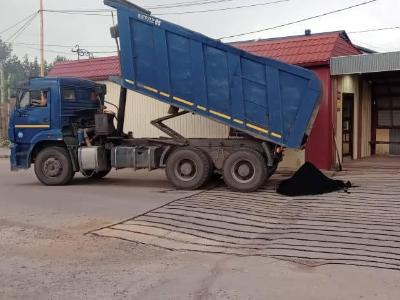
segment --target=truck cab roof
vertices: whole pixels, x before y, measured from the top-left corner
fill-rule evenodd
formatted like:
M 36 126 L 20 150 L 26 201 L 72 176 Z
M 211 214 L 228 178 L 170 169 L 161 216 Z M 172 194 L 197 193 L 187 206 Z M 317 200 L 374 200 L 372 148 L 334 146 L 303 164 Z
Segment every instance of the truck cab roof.
M 89 87 L 104 86 L 103 84 L 96 83 L 96 82 L 81 78 L 73 77 L 34 77 L 36 78 L 31 78 L 28 80 L 21 82 L 19 85 L 20 88 L 36 86 L 42 86 L 46 85 L 47 86 L 55 85 L 72 86 Z

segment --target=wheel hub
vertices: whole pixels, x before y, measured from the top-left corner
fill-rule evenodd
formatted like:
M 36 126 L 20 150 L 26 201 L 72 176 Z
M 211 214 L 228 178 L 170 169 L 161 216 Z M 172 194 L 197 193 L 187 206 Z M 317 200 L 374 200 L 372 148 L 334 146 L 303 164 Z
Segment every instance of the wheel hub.
M 176 176 L 180 178 L 180 180 L 185 181 L 189 181 L 193 179 L 196 176 L 197 172 L 196 166 L 193 161 L 189 160 L 182 160 L 177 166 L 177 167 L 175 170 L 175 172 Z
M 56 177 L 60 175 L 62 171 L 62 166 L 61 162 L 57 159 L 53 157 L 51 157 L 46 160 L 43 166 L 43 172 L 45 176 L 50 177 Z
M 248 165 L 246 164 L 241 164 L 238 168 L 237 173 L 238 171 L 239 176 L 244 177 L 250 176 L 249 175 L 251 171 Z
M 189 176 L 193 171 L 193 165 L 188 162 L 186 162 L 182 164 L 180 168 L 181 174 L 185 176 Z
M 255 168 L 251 162 L 249 161 L 242 160 L 237 162 L 232 166 L 231 173 L 235 180 L 242 183 L 246 183 L 251 181 L 255 175 Z

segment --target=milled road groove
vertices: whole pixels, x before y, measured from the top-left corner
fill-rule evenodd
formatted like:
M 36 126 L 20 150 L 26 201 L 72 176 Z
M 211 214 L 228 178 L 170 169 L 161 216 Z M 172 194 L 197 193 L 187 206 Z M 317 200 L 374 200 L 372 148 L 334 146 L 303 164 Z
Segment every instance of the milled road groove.
M 348 265 L 400 270 L 400 184 L 400 172 L 393 168 L 376 168 L 369 170 L 355 168 L 340 174 L 337 178 L 344 179 L 350 178 L 357 187 L 351 189 L 350 193 L 340 192 L 323 195 L 292 198 L 279 195 L 275 192 L 277 179 L 270 181 L 268 185 L 256 193 L 244 194 L 232 192 L 223 187 L 174 201 L 164 206 L 132 219 L 95 231 L 96 235 L 117 238 L 173 250 L 197 251 L 247 256 L 262 256 L 285 260 L 294 261 L 312 266 L 328 264 Z

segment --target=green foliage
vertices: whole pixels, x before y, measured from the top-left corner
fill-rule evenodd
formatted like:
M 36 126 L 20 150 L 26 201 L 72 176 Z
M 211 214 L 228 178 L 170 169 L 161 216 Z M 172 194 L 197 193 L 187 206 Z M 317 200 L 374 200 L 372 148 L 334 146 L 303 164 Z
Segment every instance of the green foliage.
M 53 62 L 54 63 L 51 63 L 47 65 L 47 61 L 46 64 L 46 71 L 48 71 L 52 69 L 56 63 L 61 62 L 69 61 L 68 60 L 65 56 L 57 55 Z
M 40 66 L 37 57 L 32 60 L 29 59 L 28 55 L 26 55 L 20 60 L 17 56 L 12 54 L 12 49 L 10 45 L 4 42 L 0 38 L 0 64 L 4 64 L 5 78 L 7 81 L 11 90 L 15 90 L 19 82 L 29 79 L 31 77 L 36 77 L 40 76 Z M 67 61 L 67 58 L 63 56 L 57 56 L 53 62 L 49 64 L 45 60 L 45 74 L 58 62 Z
M 11 143 L 10 142 L 10 141 L 6 139 L 0 138 L 0 147 L 9 147 Z
M 0 37 L 0 64 L 4 63 L 10 56 L 12 51 L 10 44 L 8 44 L 2 41 Z

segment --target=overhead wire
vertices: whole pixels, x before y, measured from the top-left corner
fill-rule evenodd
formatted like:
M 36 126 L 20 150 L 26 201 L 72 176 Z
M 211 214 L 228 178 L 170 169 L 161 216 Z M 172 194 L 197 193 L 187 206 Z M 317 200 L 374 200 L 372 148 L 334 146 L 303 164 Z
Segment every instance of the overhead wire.
M 257 30 L 222 37 L 221 39 L 227 39 L 262 32 L 279 28 L 322 17 L 329 15 L 338 13 L 375 2 L 378 0 L 369 0 L 353 5 L 309 17 L 278 25 Z M 0 30 L 0 35 L 16 27 L 22 23 L 25 22 L 22 26 L 7 39 L 7 41 L 12 41 L 12 44 L 17 45 L 35 46 L 39 44 L 18 42 L 18 43 L 14 42 L 29 26 L 33 21 L 40 11 L 37 11 L 1 31 Z M 154 15 L 175 15 L 201 13 L 213 12 L 268 5 L 291 1 L 292 0 L 278 0 L 268 2 L 236 6 L 232 7 L 190 11 L 157 13 Z M 235 0 L 212 0 L 202 1 L 199 0 L 195 1 L 187 1 L 156 5 L 145 7 L 148 9 L 165 9 L 177 7 L 204 5 L 237 1 Z M 108 12 L 112 12 L 115 10 L 107 9 L 88 9 L 84 10 L 43 10 L 44 12 L 69 14 L 92 15 L 110 17 Z M 356 31 L 349 31 L 348 34 L 355 34 L 379 31 L 400 29 L 400 26 L 376 28 Z M 51 44 L 46 44 L 47 47 L 71 48 L 71 45 Z M 116 47 L 109 45 L 85 45 L 86 48 L 92 47 L 99 48 L 111 48 Z M 118 51 L 91 51 L 91 53 L 114 53 Z M 66 52 L 51 50 L 45 50 L 48 52 L 54 52 L 58 53 L 71 54 Z
M 1 31 L 0 30 L 0 35 L 16 27 L 17 26 L 30 18 L 35 15 L 38 14 L 38 11 L 35 11 L 35 12 L 26 17 L 14 24 L 8 27 Z
M 273 1 L 270 1 L 262 3 L 249 4 L 230 7 L 210 9 L 200 10 L 196 10 L 176 12 L 166 12 L 154 13 L 155 16 L 174 15 L 195 14 L 200 13 L 204 13 L 224 11 L 239 9 L 271 5 L 280 3 L 292 1 L 293 0 L 277 0 Z M 99 10 L 43 10 L 46 12 L 52 13 L 69 14 L 76 15 L 99 16 L 109 17 L 109 15 L 104 12 L 113 12 L 113 10 L 103 10 L 97 9 Z M 206 4 L 213 3 L 231 1 L 235 0 L 215 0 Z M 162 8 L 167 8 L 166 6 Z
M 71 48 L 75 46 L 75 43 L 74 45 L 56 44 L 44 44 L 44 46 L 49 47 L 69 48 Z M 82 45 L 82 47 L 89 48 L 115 48 L 115 46 L 107 45 Z M 19 42 L 15 42 L 11 44 L 18 45 L 34 46 L 38 46 L 41 44 L 37 43 L 33 43 Z
M 292 1 L 290 0 L 275 0 L 277 1 L 272 1 L 261 3 L 244 5 L 231 7 L 221 8 L 202 10 L 187 11 L 179 12 L 175 12 L 157 13 L 153 14 L 157 16 L 170 15 L 178 15 L 191 14 L 202 13 L 215 12 L 232 10 L 246 8 L 256 7 L 260 6 L 264 6 Z
M 395 26 L 391 27 L 386 27 L 370 29 L 355 31 L 350 31 L 347 33 L 351 34 L 355 34 L 364 33 L 373 32 L 389 30 L 393 30 L 400 29 L 400 26 Z
M 7 43 L 11 41 L 12 42 L 16 40 L 30 25 L 36 17 L 39 14 L 37 13 L 36 13 L 30 17 L 19 29 L 9 36 L 9 38 L 4 41 L 7 42 Z
M 167 4 L 163 4 L 151 6 L 147 6 L 144 8 L 149 9 L 164 9 L 171 8 L 184 7 L 197 6 L 213 4 L 217 4 L 227 2 L 239 1 L 237 0 L 210 0 L 206 1 L 197 1 L 179 2 Z
M 253 34 L 284 27 L 291 25 L 296 24 L 310 20 L 311 20 L 338 13 L 355 8 L 369 4 L 378 1 L 376 0 L 368 0 L 370 1 L 365 1 L 354 5 L 348 6 L 343 8 L 330 11 L 320 14 L 309 17 L 304 18 L 286 23 L 281 24 L 270 27 L 265 28 L 237 34 L 222 37 L 219 39 L 225 39 L 243 36 Z
M 60 54 L 69 55 L 75 55 L 71 52 L 68 52 L 53 50 L 44 49 L 45 52 Z M 26 48 L 34 50 L 40 50 L 40 48 L 38 48 L 27 46 Z
M 43 10 L 44 12 L 53 13 L 63 14 L 76 15 L 96 16 L 110 17 L 110 15 L 109 14 L 93 11 L 92 12 L 87 10 L 47 10 Z M 110 9 L 109 12 L 111 11 Z

